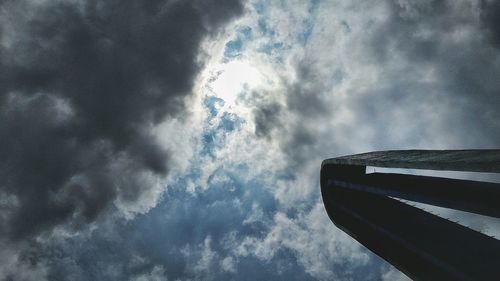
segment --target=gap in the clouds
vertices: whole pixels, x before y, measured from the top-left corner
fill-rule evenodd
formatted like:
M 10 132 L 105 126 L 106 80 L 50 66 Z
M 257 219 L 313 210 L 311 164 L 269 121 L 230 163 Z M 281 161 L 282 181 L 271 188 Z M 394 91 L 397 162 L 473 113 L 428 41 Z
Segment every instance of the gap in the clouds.
M 259 15 L 264 13 L 265 12 L 265 8 L 264 1 L 260 0 L 261 1 L 257 1 L 253 3 L 253 7 L 257 14 L 259 14 Z
M 245 120 L 237 115 L 226 111 L 220 113 L 220 109 L 225 105 L 225 101 L 219 97 L 211 96 L 206 96 L 203 101 L 203 104 L 209 113 L 206 122 L 206 128 L 201 136 L 202 146 L 201 155 L 207 155 L 213 158 L 215 157 L 215 151 L 223 147 L 226 141 L 227 134 L 229 134 L 240 129 Z
M 241 56 L 244 49 L 245 43 L 252 38 L 252 28 L 248 26 L 243 26 L 239 28 L 238 27 L 235 38 L 227 42 L 225 46 L 224 54 L 224 58 L 228 59 L 232 59 Z
M 209 120 L 211 120 L 216 117 L 220 108 L 225 104 L 224 100 L 218 97 L 214 96 L 206 96 L 203 100 L 203 104 L 205 108 L 209 111 Z
M 245 121 L 243 119 L 232 113 L 224 112 L 219 119 L 216 126 L 205 131 L 202 136 L 203 147 L 202 152 L 201 150 L 202 155 L 210 155 L 213 159 L 216 150 L 223 147 L 226 141 L 227 135 L 241 128 L 241 126 Z
M 266 19 L 262 17 L 258 19 L 258 25 L 260 32 L 264 35 L 271 36 L 271 37 L 275 35 L 275 31 L 271 29 L 270 28 L 267 23 Z
M 275 57 L 281 58 L 280 56 L 280 52 L 286 49 L 283 42 L 266 42 L 268 43 L 263 43 L 257 50 L 258 52 L 263 53 L 269 56 L 277 56 Z
M 221 117 L 220 120 L 219 124 L 216 130 L 223 130 L 227 132 L 232 132 L 240 128 L 243 123 L 244 125 L 245 121 L 245 120 L 234 113 L 224 112 Z
M 283 51 L 292 48 L 289 46 L 285 46 L 284 42 L 280 41 L 276 41 L 276 31 L 270 27 L 268 23 L 269 17 L 266 9 L 262 2 L 257 2 L 254 6 L 258 15 L 257 26 L 259 32 L 261 36 L 265 36 L 266 40 L 260 44 L 260 46 L 255 50 L 259 53 L 265 54 L 270 58 L 274 57 L 275 61 L 279 63 L 283 63 Z
M 236 233 L 238 239 L 245 237 L 263 238 L 270 227 L 269 222 L 276 211 L 277 203 L 271 193 L 265 188 L 265 184 L 258 179 L 248 181 L 241 176 L 248 167 L 238 167 L 232 170 L 220 168 L 215 171 L 208 181 L 209 188 L 197 190 L 194 194 L 186 189 L 188 182 L 196 181 L 201 173 L 195 172 L 179 179 L 167 189 L 163 198 L 158 205 L 145 214 L 141 214 L 130 220 L 116 222 L 113 228 L 113 234 L 100 230 L 95 231 L 92 238 L 93 247 L 85 247 L 84 243 L 74 251 L 81 251 L 78 262 L 86 264 L 86 268 L 99 270 L 100 264 L 107 263 L 101 259 L 114 259 L 121 261 L 126 258 L 126 253 L 132 252 L 148 260 L 143 264 L 139 262 L 139 266 L 161 265 L 171 278 L 185 276 L 197 259 L 201 259 L 201 246 L 209 236 L 212 250 L 220 258 L 232 255 L 231 251 L 225 243 L 225 238 L 231 233 Z M 267 268 L 261 271 L 262 276 L 284 277 L 292 269 L 288 268 L 283 275 L 275 275 L 273 266 L 254 258 L 238 258 L 236 265 L 238 271 Z M 258 220 L 244 223 L 256 205 L 262 210 L 263 217 Z M 218 263 L 214 262 L 214 270 L 220 278 L 230 273 L 217 271 Z M 296 266 L 292 274 L 300 274 L 300 267 Z M 185 257 L 186 251 L 193 255 Z
M 254 10 L 256 11 L 258 19 L 257 20 L 257 26 L 260 33 L 260 34 L 271 38 L 275 36 L 276 35 L 276 31 L 270 28 L 268 21 L 269 17 L 268 13 L 268 9 L 266 5 L 268 1 L 264 1 L 262 0 L 254 3 L 253 4 Z
M 206 189 L 197 189 L 194 194 L 185 189 L 188 182 L 196 181 L 198 175 L 194 174 L 179 180 L 173 185 L 169 186 L 163 199 L 160 203 L 141 219 L 136 220 L 141 224 L 148 220 L 157 221 L 144 224 L 150 226 L 160 225 L 166 214 L 177 214 L 168 220 L 175 219 L 179 225 L 186 225 L 190 228 L 204 229 L 202 236 L 192 237 L 198 239 L 210 234 L 214 239 L 219 239 L 227 230 L 232 229 L 244 230 L 248 234 L 259 236 L 266 226 L 259 221 L 244 226 L 244 222 L 256 204 L 263 212 L 264 216 L 269 216 L 276 212 L 277 203 L 273 196 L 265 187 L 265 183 L 258 179 L 248 180 L 244 178 L 245 170 L 249 168 L 241 165 L 230 169 L 218 168 L 208 177 Z M 184 218 L 179 219 L 179 214 L 184 213 L 187 217 L 194 216 L 190 219 Z
M 307 45 L 309 41 L 309 39 L 312 34 L 314 26 L 316 19 L 316 13 L 318 9 L 320 0 L 311 0 L 309 3 L 308 12 L 309 16 L 303 21 L 304 27 L 303 32 L 299 33 L 298 38 L 298 42 L 303 45 Z

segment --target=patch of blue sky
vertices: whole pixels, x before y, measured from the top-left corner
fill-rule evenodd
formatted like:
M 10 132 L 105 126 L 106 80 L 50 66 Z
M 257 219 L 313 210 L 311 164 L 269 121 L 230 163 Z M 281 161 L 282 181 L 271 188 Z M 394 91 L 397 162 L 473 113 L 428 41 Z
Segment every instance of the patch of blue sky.
M 266 9 L 265 10 L 265 5 L 264 1 L 257 1 L 252 4 L 252 5 L 255 10 L 257 13 L 258 14 L 262 14 L 264 13 Z
M 226 43 L 225 47 L 224 56 L 226 58 L 232 58 L 237 57 L 241 55 L 243 46 L 243 42 L 241 38 L 237 38 Z
M 258 17 L 257 21 L 258 31 L 259 31 L 261 35 L 274 36 L 275 34 L 275 30 L 271 29 L 268 23 L 268 19 L 269 17 L 267 11 L 267 2 L 269 1 L 265 1 L 261 0 L 262 1 L 256 1 L 253 5 Z
M 307 44 L 312 33 L 316 19 L 316 15 L 319 5 L 319 0 L 311 0 L 309 3 L 308 12 L 309 16 L 303 21 L 304 28 L 302 32 L 298 34 L 298 40 L 300 44 L 305 45 Z
M 283 280 L 287 281 L 290 280 L 300 280 L 307 281 L 318 280 L 313 278 L 304 271 L 301 266 L 297 265 L 296 259 L 286 259 L 277 253 L 277 255 L 268 261 L 263 261 L 252 256 L 238 257 L 238 267 L 237 269 L 238 273 L 237 280 L 241 281 L 268 280 L 278 281 Z
M 333 72 L 333 76 L 332 79 L 335 84 L 337 84 L 341 83 L 344 78 L 344 72 L 340 69 L 338 69 Z
M 235 38 L 227 42 L 225 46 L 224 54 L 224 58 L 229 59 L 237 57 L 241 55 L 244 49 L 244 46 L 247 41 L 251 39 L 252 35 L 252 30 L 250 27 L 246 26 L 238 27 Z
M 238 33 L 242 35 L 245 39 L 250 39 L 252 36 L 252 28 L 248 26 L 242 26 L 238 28 Z
M 273 36 L 276 34 L 275 30 L 271 29 L 268 24 L 267 22 L 267 18 L 265 17 L 260 17 L 258 20 L 258 27 L 261 34 L 269 36 Z
M 195 247 L 203 242 L 207 236 L 212 238 L 211 248 L 220 255 L 228 255 L 222 244 L 222 240 L 227 233 L 238 228 L 244 215 L 242 211 L 229 201 L 218 203 L 207 196 L 209 192 L 202 192 L 195 196 L 191 196 L 181 199 L 173 198 L 153 210 L 141 220 L 134 220 L 129 228 L 137 235 L 133 242 L 137 248 L 144 253 L 147 257 L 151 257 L 167 269 L 172 280 L 179 277 L 172 274 L 177 269 L 169 264 L 176 259 L 181 261 L 185 259 L 181 254 L 187 245 Z M 231 198 L 224 193 L 219 193 L 218 199 Z M 182 263 L 177 262 L 183 269 Z
M 207 109 L 209 113 L 209 118 L 210 120 L 216 117 L 218 113 L 219 108 L 223 106 L 225 104 L 224 100 L 218 97 L 214 96 L 205 96 L 203 100 L 203 104 L 206 109 L 207 107 Z
M 211 131 L 207 132 L 205 132 L 202 136 L 202 144 L 203 146 L 200 152 L 201 156 L 209 156 L 214 157 L 215 149 L 216 149 L 215 132 Z
M 210 236 L 213 240 L 213 248 L 220 254 L 224 254 L 223 238 L 231 232 L 236 232 L 239 237 L 249 236 L 258 238 L 262 238 L 269 226 L 256 221 L 253 225 L 245 225 L 244 221 L 252 211 L 257 201 L 260 208 L 264 209 L 270 220 L 275 212 L 276 201 L 271 193 L 263 187 L 263 182 L 257 181 L 248 183 L 238 175 L 238 171 L 227 170 L 219 168 L 214 173 L 209 183 L 210 187 L 193 195 L 186 192 L 184 186 L 179 183 L 167 189 L 166 199 L 161 202 L 146 215 L 141 215 L 141 218 L 130 221 L 130 227 L 134 229 L 133 233 L 137 233 L 141 248 L 150 248 L 146 253 L 155 253 L 162 255 L 164 260 L 171 260 L 172 250 L 177 247 L 181 248 L 186 244 L 195 245 L 202 243 L 206 236 Z M 158 253 L 159 248 L 163 250 Z
M 223 99 L 213 96 L 205 96 L 203 100 L 203 106 L 209 111 L 209 115 L 205 121 L 208 125 L 209 122 L 216 122 L 216 125 L 208 127 L 202 134 L 201 138 L 203 146 L 200 152 L 202 156 L 207 155 L 213 157 L 216 149 L 223 147 L 226 140 L 226 134 L 231 133 L 241 127 L 245 120 L 233 113 L 223 112 L 217 120 L 216 118 L 219 114 L 220 108 L 224 106 L 225 103 Z
M 272 55 L 278 55 L 284 48 L 284 44 L 281 42 L 270 42 L 262 44 L 258 49 L 258 52 L 264 53 L 271 56 Z
M 266 5 L 261 1 L 254 4 L 255 9 L 258 15 L 257 25 L 258 31 L 267 39 L 261 44 L 260 44 L 256 51 L 268 55 L 272 59 L 279 63 L 283 61 L 284 52 L 292 47 L 289 45 L 285 45 L 283 42 L 276 40 L 276 31 L 270 26 L 269 22 L 269 15 L 267 14 Z M 312 27 L 310 31 L 312 33 Z
M 221 117 L 218 125 L 216 129 L 219 130 L 223 130 L 227 132 L 232 132 L 236 130 L 237 129 L 241 128 L 241 125 L 246 122 L 245 121 L 244 119 L 232 113 L 224 112 Z
M 241 128 L 241 125 L 245 122 L 244 119 L 232 113 L 223 112 L 220 117 L 217 124 L 213 127 L 208 129 L 204 132 L 202 136 L 202 140 L 203 146 L 201 151 L 201 155 L 207 155 L 213 157 L 217 149 L 222 148 L 225 144 L 227 135 L 236 131 Z
M 318 202 L 322 202 L 322 199 L 319 193 L 315 193 L 308 197 L 307 200 L 297 202 L 293 207 L 285 209 L 284 212 L 285 213 L 287 218 L 292 219 L 290 220 L 296 219 L 301 215 L 311 212 L 315 205 L 314 203 Z
M 227 195 L 229 200 L 236 199 L 241 199 L 241 207 L 249 212 L 254 204 L 256 204 L 266 213 L 270 214 L 276 212 L 277 203 L 274 197 L 266 186 L 266 185 L 260 177 L 256 178 L 250 180 L 246 179 L 244 171 L 239 168 L 231 167 L 220 167 L 215 170 L 209 178 L 208 183 L 210 186 L 211 191 L 207 190 L 206 192 L 206 196 L 213 196 L 213 201 L 221 199 L 219 192 L 229 193 Z
M 283 171 L 282 171 L 275 174 L 276 179 L 278 180 L 287 181 L 291 181 L 296 180 L 297 177 L 295 173 L 293 172 L 288 169 Z
M 278 268 L 279 280 L 302 280 L 306 281 L 311 280 L 319 280 L 316 278 L 314 278 L 305 272 L 297 262 L 296 255 L 294 251 L 286 247 L 282 247 L 277 250 L 270 263 L 274 265 Z
M 304 23 L 305 29 L 302 33 L 298 34 L 298 40 L 302 45 L 306 45 L 307 44 L 312 33 L 313 28 L 314 24 L 309 20 L 305 20 Z
M 264 43 L 259 46 L 260 47 L 256 49 L 257 52 L 262 53 L 268 56 L 268 59 L 272 61 L 278 65 L 282 65 L 284 61 L 284 58 L 286 54 L 286 51 L 291 49 L 291 46 L 283 44 L 282 42 L 267 42 L 269 43 Z

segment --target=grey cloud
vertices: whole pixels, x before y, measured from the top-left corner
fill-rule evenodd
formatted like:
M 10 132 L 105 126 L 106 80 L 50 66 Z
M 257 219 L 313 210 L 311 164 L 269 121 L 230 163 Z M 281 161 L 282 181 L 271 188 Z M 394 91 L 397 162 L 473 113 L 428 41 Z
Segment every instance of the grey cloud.
M 280 124 L 281 121 L 279 115 L 282 109 L 281 105 L 275 102 L 272 102 L 255 108 L 253 112 L 255 125 L 255 133 L 257 137 L 270 137 L 273 129 Z
M 294 173 L 306 163 L 319 163 L 321 157 L 321 153 L 324 148 L 318 145 L 324 141 L 318 134 L 315 129 L 316 124 L 322 125 L 327 117 L 333 112 L 337 110 L 339 105 L 328 102 L 330 92 L 332 88 L 331 81 L 323 81 L 321 75 L 315 74 L 316 66 L 314 59 L 310 60 L 304 58 L 296 64 L 295 69 L 298 79 L 295 83 L 286 85 L 286 100 L 287 110 L 293 114 L 296 118 L 290 128 L 288 128 L 281 141 L 283 150 L 289 158 L 288 166 L 289 172 Z M 330 150 L 335 147 L 329 147 Z
M 298 79 L 298 81 L 291 83 L 284 81 L 285 104 L 282 104 L 259 97 L 254 102 L 253 118 L 256 125 L 254 134 L 258 137 L 264 137 L 278 141 L 283 151 L 287 156 L 287 162 L 286 173 L 291 174 L 295 174 L 297 170 L 306 163 L 321 161 L 318 157 L 320 155 L 322 147 L 317 145 L 323 140 L 317 136 L 314 126 L 317 122 L 323 122 L 323 119 L 338 108 L 338 105 L 332 104 L 326 101 L 331 85 L 331 81 L 322 81 L 320 76 L 315 74 L 315 63 L 306 59 L 302 59 L 295 66 L 294 70 Z
M 295 67 L 295 71 L 297 76 L 298 82 L 288 85 L 287 86 L 287 96 L 286 94 L 287 107 L 292 111 L 304 118 L 316 117 L 327 112 L 330 109 L 324 101 L 325 94 L 328 90 L 325 86 L 325 84 L 318 75 L 315 75 L 314 62 L 303 59 Z
M 484 28 L 485 28 L 492 43 L 495 47 L 500 48 L 500 3 L 496 1 L 481 1 L 481 20 Z
M 500 54 L 496 43 L 499 13 L 496 1 L 483 1 L 481 5 L 463 1 L 387 1 L 387 18 L 373 21 L 368 13 L 362 30 L 354 30 L 345 36 L 354 51 L 351 55 L 348 48 L 336 65 L 317 64 L 324 59 L 307 48 L 295 69 L 298 79 L 295 84 L 285 85 L 287 107 L 282 111 L 295 117 L 292 122 L 282 120 L 284 130 L 277 138 L 287 155 L 298 164 L 294 169 L 312 163 L 306 159 L 325 158 L 329 156 L 355 152 L 349 145 L 342 147 L 341 138 L 365 143 L 364 148 L 379 149 L 421 147 L 491 147 L 500 144 L 499 112 L 500 98 L 500 81 L 497 77 L 500 72 Z M 372 66 L 378 80 L 369 87 L 356 87 L 349 79 L 357 70 L 354 66 L 363 64 Z M 338 92 L 328 79 L 334 76 L 335 68 L 343 64 L 350 65 L 341 82 L 347 91 L 345 99 L 337 98 Z M 338 111 L 343 108 L 353 114 L 354 119 L 318 133 L 318 129 L 332 123 Z M 312 35 L 318 45 L 325 46 L 323 41 L 342 42 L 325 36 L 318 23 Z M 327 50 L 321 50 L 320 55 L 328 55 Z M 354 22 L 353 27 L 361 26 L 359 22 Z M 346 18 L 347 25 L 351 19 Z
M 352 103 L 356 105 L 356 111 L 363 120 L 372 119 L 376 125 L 389 124 L 395 119 L 390 114 L 392 108 L 407 109 L 408 113 L 413 111 L 417 119 L 412 122 L 408 119 L 409 127 L 415 122 L 419 123 L 419 129 L 425 129 L 425 123 L 418 120 L 425 120 L 429 115 L 436 114 L 439 119 L 434 123 L 442 123 L 441 131 L 422 131 L 423 136 L 413 135 L 414 139 L 423 138 L 433 138 L 435 134 L 448 135 L 450 142 L 468 147 L 479 147 L 490 146 L 500 143 L 500 128 L 496 120 L 500 118 L 498 107 L 500 103 L 500 83 L 497 77 L 500 72 L 500 52 L 495 47 L 494 34 L 497 27 L 495 18 L 499 16 L 494 4 L 484 4 L 480 6 L 479 17 L 474 6 L 470 3 L 451 1 L 428 1 L 427 3 L 409 4 L 390 2 L 390 16 L 385 23 L 377 28 L 367 46 L 374 58 L 378 58 L 380 67 L 392 63 L 398 64 L 399 71 L 387 69 L 383 78 L 390 82 L 390 88 L 377 88 L 369 90 L 370 95 L 362 95 Z M 426 82 L 422 76 L 429 73 L 418 72 L 423 69 L 433 69 L 432 81 Z M 378 107 L 375 113 L 368 108 Z M 420 110 L 424 105 L 427 109 Z
M 169 171 L 169 152 L 154 141 L 150 129 L 163 120 L 183 112 L 183 97 L 190 93 L 194 78 L 201 66 L 197 62 L 200 41 L 208 34 L 215 34 L 219 26 L 242 12 L 242 4 L 236 0 L 214 1 L 94 1 L 2 1 L 0 5 L 0 159 L 0 186 L 1 206 L 9 215 L 1 217 L 2 235 L 15 239 L 22 239 L 68 221 L 75 225 L 93 221 L 117 199 L 125 205 L 135 203 L 152 192 L 158 179 Z

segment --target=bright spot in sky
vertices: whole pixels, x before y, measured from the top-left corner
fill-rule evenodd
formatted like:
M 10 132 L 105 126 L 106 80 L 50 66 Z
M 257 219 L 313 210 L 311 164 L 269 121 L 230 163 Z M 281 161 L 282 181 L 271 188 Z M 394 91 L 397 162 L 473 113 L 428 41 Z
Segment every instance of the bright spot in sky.
M 213 82 L 209 86 L 216 96 L 224 100 L 226 104 L 233 105 L 237 103 L 238 96 L 245 90 L 254 88 L 260 84 L 262 80 L 261 74 L 256 67 L 252 65 L 249 61 L 243 60 L 233 60 L 229 62 L 221 64 L 216 72 L 218 74 Z

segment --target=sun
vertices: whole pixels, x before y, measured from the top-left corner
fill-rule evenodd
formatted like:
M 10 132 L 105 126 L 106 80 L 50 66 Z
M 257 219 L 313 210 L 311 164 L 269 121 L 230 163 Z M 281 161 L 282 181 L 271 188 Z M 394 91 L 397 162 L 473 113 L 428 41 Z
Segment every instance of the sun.
M 215 74 L 209 83 L 209 87 L 214 95 L 224 100 L 225 103 L 229 105 L 233 105 L 237 103 L 237 98 L 242 91 L 258 87 L 262 80 L 262 75 L 257 68 L 250 61 L 241 59 L 237 59 L 222 63 L 216 68 Z

